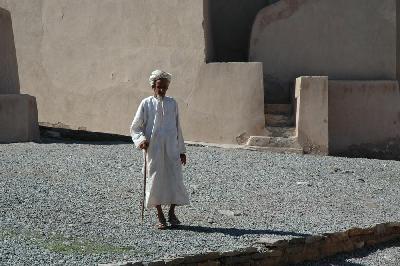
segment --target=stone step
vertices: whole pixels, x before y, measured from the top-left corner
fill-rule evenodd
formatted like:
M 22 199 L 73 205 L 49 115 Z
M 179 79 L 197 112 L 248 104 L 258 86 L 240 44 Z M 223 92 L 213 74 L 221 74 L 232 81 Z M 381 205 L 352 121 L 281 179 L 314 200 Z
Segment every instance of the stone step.
M 283 138 L 281 137 L 256 136 L 250 136 L 246 144 L 247 146 L 268 147 L 288 148 L 301 149 L 301 147 L 298 143 L 296 137 Z
M 266 127 L 265 130 L 265 136 L 272 137 L 281 137 L 285 138 L 294 137 L 296 134 L 296 128 L 294 127 Z
M 292 112 L 292 105 L 290 104 L 266 104 L 264 107 L 264 113 L 267 114 L 279 114 L 284 115 L 291 116 Z
M 304 154 L 304 153 L 303 149 L 299 148 L 295 148 L 279 147 L 268 147 L 250 146 L 246 146 L 246 148 L 244 149 L 250 150 L 264 152 L 284 153 L 300 154 Z
M 270 114 L 266 114 L 265 117 L 265 122 L 267 127 L 289 127 L 293 125 L 292 119 L 290 116 L 284 115 Z

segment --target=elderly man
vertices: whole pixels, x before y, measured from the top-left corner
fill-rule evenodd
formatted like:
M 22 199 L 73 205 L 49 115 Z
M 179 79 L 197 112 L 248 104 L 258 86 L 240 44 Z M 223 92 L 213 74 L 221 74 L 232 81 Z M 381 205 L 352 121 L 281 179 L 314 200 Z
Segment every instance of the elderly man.
M 142 100 L 137 111 L 131 126 L 131 136 L 136 147 L 146 151 L 148 166 L 148 185 L 146 188 L 146 199 L 145 203 L 147 208 L 156 207 L 159 222 L 158 229 L 167 229 L 167 223 L 161 205 L 170 205 L 168 216 L 169 223 L 173 226 L 181 224 L 175 214 L 175 206 L 189 204 L 189 197 L 183 181 L 181 164 L 186 165 L 185 145 L 180 125 L 179 118 L 178 105 L 174 99 L 165 95 L 167 91 L 171 80 L 171 74 L 160 70 L 156 70 L 151 73 L 149 81 L 153 91 L 153 95 Z

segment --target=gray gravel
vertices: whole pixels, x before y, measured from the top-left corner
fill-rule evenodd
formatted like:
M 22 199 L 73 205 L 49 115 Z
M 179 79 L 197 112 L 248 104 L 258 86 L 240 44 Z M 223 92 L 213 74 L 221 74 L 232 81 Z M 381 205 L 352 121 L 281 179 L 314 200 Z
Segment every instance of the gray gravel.
M 344 230 L 356 226 L 364 227 L 383 222 L 400 221 L 400 183 L 400 162 L 388 161 L 265 153 L 249 151 L 199 147 L 188 147 L 188 165 L 184 169 L 185 182 L 191 196 L 192 205 L 176 209 L 178 216 L 184 224 L 180 230 L 157 231 L 154 227 L 156 220 L 154 211 L 147 211 L 144 226 L 140 222 L 140 202 L 142 187 L 142 177 L 140 171 L 142 163 L 141 152 L 133 149 L 131 144 L 111 143 L 107 145 L 80 143 L 52 143 L 46 144 L 26 143 L 0 145 L 0 265 L 22 265 L 26 264 L 39 265 L 87 265 L 128 260 L 145 260 L 210 251 L 224 251 L 250 245 L 259 237 L 280 237 L 284 238 Z

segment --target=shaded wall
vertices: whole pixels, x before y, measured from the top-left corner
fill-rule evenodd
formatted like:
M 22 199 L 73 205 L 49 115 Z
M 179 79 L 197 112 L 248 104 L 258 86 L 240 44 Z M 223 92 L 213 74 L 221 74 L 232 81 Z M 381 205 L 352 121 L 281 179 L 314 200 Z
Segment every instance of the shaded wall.
M 212 33 L 215 53 L 210 61 L 215 62 L 244 62 L 248 61 L 248 54 L 250 35 L 253 22 L 256 15 L 260 10 L 269 4 L 277 0 L 210 0 L 210 15 L 212 26 Z
M 23 95 L 19 94 L 20 89 L 19 84 L 18 68 L 16 54 L 11 16 L 9 11 L 0 7 L 0 143 L 35 141 L 39 141 L 39 132 L 36 102 L 35 98 L 29 95 Z
M 9 94 L 0 94 L 0 143 L 39 141 L 40 137 L 38 123 L 38 115 L 35 97 L 29 95 Z
M 13 30 L 11 17 L 10 12 L 0 7 L 0 94 L 18 94 L 20 89 L 19 84 L 18 71 L 18 67 L 15 48 Z
M 203 0 L 203 9 L 204 7 L 203 14 L 204 19 L 203 24 L 205 43 L 205 60 L 208 64 L 208 62 L 213 62 L 215 56 L 213 35 L 212 32 L 211 11 L 211 1 L 213 0 Z
M 300 0 L 281 0 L 275 4 L 267 7 L 260 11 L 255 20 L 251 36 L 249 60 L 263 62 L 268 98 L 269 102 L 289 100 L 289 87 L 297 77 L 305 75 L 327 76 L 331 79 L 356 80 L 371 80 L 396 79 L 397 75 L 396 63 L 396 38 L 397 34 L 396 25 L 396 0 Z
M 399 31 L 400 27 L 400 0 L 396 0 L 396 27 L 397 31 L 396 40 L 396 46 L 397 50 L 396 57 L 397 78 L 397 80 L 400 80 L 400 41 L 400 35 Z

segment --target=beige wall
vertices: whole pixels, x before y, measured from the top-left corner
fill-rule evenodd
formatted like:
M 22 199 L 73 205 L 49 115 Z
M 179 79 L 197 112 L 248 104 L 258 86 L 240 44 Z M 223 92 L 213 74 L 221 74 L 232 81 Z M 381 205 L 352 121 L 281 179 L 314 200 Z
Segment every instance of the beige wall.
M 273 86 L 266 90 L 275 90 L 270 97 L 280 97 L 289 91 L 288 86 L 297 77 L 305 75 L 322 76 L 327 76 L 331 79 L 364 80 L 396 79 L 396 0 L 281 0 L 275 4 L 267 7 L 259 12 L 254 22 L 250 44 L 250 61 L 258 61 L 264 63 L 264 74 Z
M 317 153 L 328 154 L 329 143 L 328 134 L 328 77 L 321 76 L 321 77 L 314 76 L 312 77 L 300 77 L 296 79 L 296 86 L 295 95 L 297 103 L 296 120 L 296 133 L 299 143 L 303 148 L 306 153 Z
M 331 154 L 338 154 L 365 155 L 373 157 L 390 158 L 400 158 L 400 93 L 397 81 L 329 81 L 329 141 Z
M 325 77 L 313 77 L 301 77 L 296 79 L 297 120 L 296 127 L 299 142 L 305 151 L 328 153 L 334 155 L 354 156 L 387 159 L 400 159 L 400 93 L 398 81 L 339 81 L 329 80 Z
M 13 32 L 12 23 L 10 14 L 7 10 L 0 8 L 0 94 L 15 94 L 19 93 L 18 65 L 17 64 L 15 48 Z
M 39 141 L 39 131 L 37 117 L 36 101 L 34 97 L 28 95 L 6 94 L 8 95 L 2 94 L 0 97 L 0 143 L 18 142 L 35 141 Z
M 177 99 L 180 106 L 184 134 L 187 140 L 197 140 L 214 139 L 215 132 L 193 130 L 192 126 L 208 127 L 209 119 L 197 120 L 194 126 L 192 116 L 200 117 L 215 104 L 212 95 L 222 92 L 227 96 L 233 89 L 220 83 L 212 89 L 198 87 L 212 84 L 204 74 L 205 64 L 205 35 L 203 27 L 203 1 L 161 0 L 75 0 L 0 0 L 0 6 L 10 10 L 13 19 L 15 38 L 21 85 L 21 91 L 37 97 L 39 116 L 39 121 L 48 125 L 58 125 L 66 128 L 129 135 L 129 126 L 140 101 L 153 93 L 147 82 L 150 71 L 157 68 L 167 70 L 173 74 L 173 80 L 170 87 L 169 94 Z M 197 90 L 207 90 L 211 97 L 209 102 L 197 101 L 190 96 Z M 251 78 L 240 83 L 243 90 L 255 89 Z M 232 128 L 236 129 L 238 124 L 246 127 L 250 123 L 239 118 L 232 122 Z M 247 67 L 243 65 L 240 69 L 245 71 L 234 73 L 246 80 Z M 236 130 L 232 130 L 232 135 L 223 140 L 232 140 Z M 201 84 L 197 81 L 201 78 L 205 80 Z M 227 113 L 231 110 L 218 109 Z M 229 122 L 223 126 L 229 128 Z M 248 70 L 255 70 L 250 65 Z M 215 113 L 214 118 L 221 114 Z
M 265 126 L 263 93 L 262 78 L 262 63 L 213 63 L 202 66 L 194 88 L 188 96 L 186 100 L 186 104 L 179 104 L 185 109 L 184 121 L 189 124 L 184 131 L 186 135 L 191 136 L 191 140 L 219 143 L 237 143 L 236 138 L 242 135 L 258 135 L 263 134 Z

